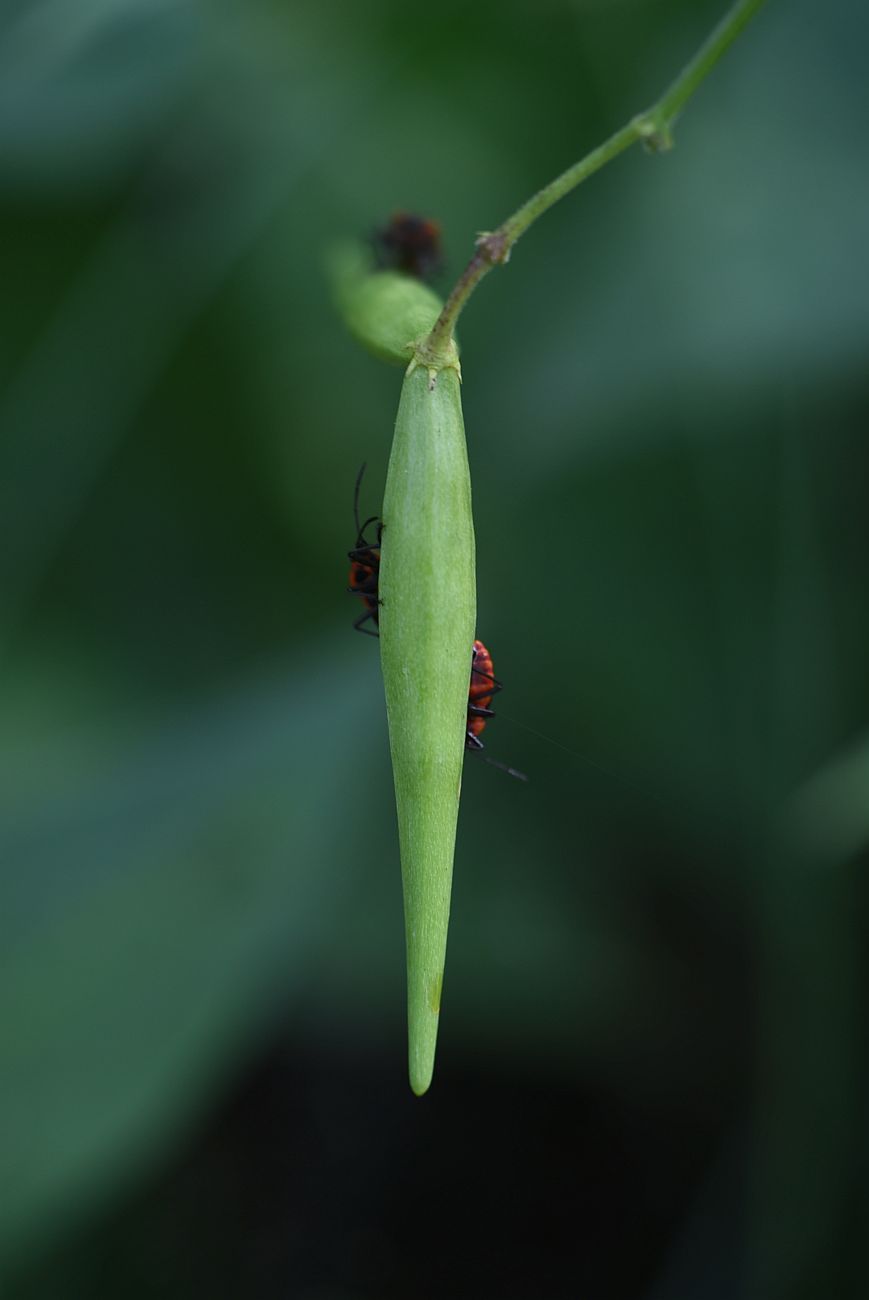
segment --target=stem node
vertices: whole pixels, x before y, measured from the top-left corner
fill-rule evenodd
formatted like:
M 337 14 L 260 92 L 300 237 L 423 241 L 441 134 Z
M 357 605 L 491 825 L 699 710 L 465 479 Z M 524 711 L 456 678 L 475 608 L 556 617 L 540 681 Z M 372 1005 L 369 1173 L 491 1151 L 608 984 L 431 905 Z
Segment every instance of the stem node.
M 505 229 L 501 228 L 493 232 L 481 232 L 476 241 L 477 255 L 489 266 L 506 264 L 510 258 L 512 241 Z
M 638 137 L 647 152 L 656 154 L 667 152 L 673 148 L 674 142 L 672 127 L 672 120 L 668 120 L 652 110 L 637 117 L 634 121 Z

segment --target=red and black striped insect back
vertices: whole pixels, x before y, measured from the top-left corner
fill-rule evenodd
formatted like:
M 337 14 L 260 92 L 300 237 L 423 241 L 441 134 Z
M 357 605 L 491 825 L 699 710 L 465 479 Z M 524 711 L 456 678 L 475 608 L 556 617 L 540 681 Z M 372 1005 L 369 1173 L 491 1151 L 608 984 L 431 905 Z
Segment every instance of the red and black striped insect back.
M 354 498 L 354 516 L 357 532 L 355 547 L 347 554 L 351 562 L 348 591 L 360 596 L 365 606 L 365 611 L 353 624 L 355 630 L 377 637 L 379 632 L 364 625 L 370 621 L 377 627 L 379 623 L 379 605 L 378 592 L 380 557 L 380 544 L 383 525 L 378 516 L 370 516 L 360 527 L 358 505 L 361 483 L 366 467 L 364 462 L 356 479 Z M 376 525 L 376 542 L 369 542 L 364 534 L 372 525 Z
M 440 242 L 441 228 L 436 221 L 406 212 L 397 212 L 392 215 L 388 224 L 375 233 L 373 241 L 377 263 L 380 268 L 395 270 L 424 280 L 437 274 L 442 265 Z

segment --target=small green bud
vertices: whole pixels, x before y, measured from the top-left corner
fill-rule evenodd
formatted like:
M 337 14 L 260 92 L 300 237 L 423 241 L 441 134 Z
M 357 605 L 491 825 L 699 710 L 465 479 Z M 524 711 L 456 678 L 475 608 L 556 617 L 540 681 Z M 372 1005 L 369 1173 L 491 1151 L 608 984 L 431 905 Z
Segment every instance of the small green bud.
M 334 248 L 329 258 L 329 271 L 339 311 L 352 334 L 375 355 L 394 364 L 407 365 L 414 355 L 415 341 L 428 334 L 439 315 L 443 304 L 437 294 L 417 278 L 391 270 L 375 270 L 362 245 L 347 243 Z
M 470 482 L 460 395 L 457 357 L 454 348 L 440 369 L 427 357 L 412 361 L 403 384 L 385 490 L 379 585 L 381 654 L 396 797 L 404 895 L 408 982 L 409 1073 L 412 1090 L 421 1095 L 431 1085 L 444 969 L 476 610 L 475 555 Z

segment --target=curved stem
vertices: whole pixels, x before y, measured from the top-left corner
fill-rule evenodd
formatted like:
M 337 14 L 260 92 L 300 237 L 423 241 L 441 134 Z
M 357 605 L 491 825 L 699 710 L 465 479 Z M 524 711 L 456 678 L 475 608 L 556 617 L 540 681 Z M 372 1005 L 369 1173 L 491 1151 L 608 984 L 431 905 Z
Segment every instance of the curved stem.
M 475 253 L 452 290 L 424 346 L 432 356 L 438 356 L 448 347 L 460 312 L 478 283 L 492 267 L 506 262 L 516 241 L 552 205 L 599 169 L 639 140 L 652 152 L 662 152 L 672 147 L 672 128 L 682 108 L 734 40 L 767 0 L 737 0 L 687 65 L 653 106 L 636 116 L 607 140 L 539 191 L 506 220 L 496 231 L 484 233 L 477 241 Z

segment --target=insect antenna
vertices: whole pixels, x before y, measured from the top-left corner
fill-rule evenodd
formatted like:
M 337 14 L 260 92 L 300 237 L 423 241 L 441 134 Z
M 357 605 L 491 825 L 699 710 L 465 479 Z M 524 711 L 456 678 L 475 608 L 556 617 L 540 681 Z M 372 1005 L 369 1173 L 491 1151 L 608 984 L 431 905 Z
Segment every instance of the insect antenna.
M 367 463 L 363 462 L 358 474 L 355 485 L 354 496 L 354 519 L 357 530 L 357 538 L 361 536 L 361 532 L 359 522 L 359 515 L 358 506 L 361 484 Z
M 485 762 L 515 778 L 527 783 L 529 779 L 527 775 L 519 771 L 485 755 L 482 756 Z
M 647 798 L 648 791 L 635 781 L 621 772 L 598 762 L 587 754 L 566 746 L 559 741 L 522 721 L 514 716 L 499 710 L 499 716 L 508 720 L 512 724 L 517 726 L 576 759 L 581 763 L 595 770 L 610 779 Z

